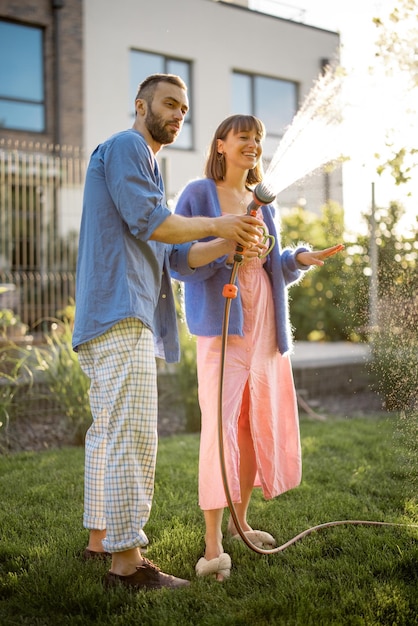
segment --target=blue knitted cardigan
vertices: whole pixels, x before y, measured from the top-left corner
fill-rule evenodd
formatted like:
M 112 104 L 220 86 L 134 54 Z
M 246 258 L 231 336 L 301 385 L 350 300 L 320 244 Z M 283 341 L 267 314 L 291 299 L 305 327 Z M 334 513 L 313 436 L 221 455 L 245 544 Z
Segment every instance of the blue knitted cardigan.
M 172 270 L 172 277 L 185 283 L 184 300 L 187 324 L 190 332 L 198 336 L 220 336 L 222 331 L 225 301 L 222 291 L 224 285 L 230 283 L 231 273 L 231 266 L 226 263 L 227 256 L 223 256 L 187 275 L 181 275 Z M 280 353 L 284 355 L 292 350 L 292 329 L 290 324 L 287 289 L 289 285 L 297 283 L 309 267 L 297 262 L 296 257 L 299 252 L 310 250 L 305 244 L 294 249 L 287 248 L 281 251 L 276 225 L 274 220 L 275 209 L 272 205 L 262 206 L 263 218 L 269 233 L 276 238 L 276 244 L 268 256 L 263 267 L 270 278 L 274 303 L 277 343 Z M 180 195 L 176 204 L 175 213 L 190 217 L 194 216 L 221 217 L 221 211 L 215 182 L 211 179 L 200 179 L 189 182 Z M 228 333 L 243 336 L 243 312 L 240 294 L 231 303 Z M 208 241 L 211 237 L 201 240 Z

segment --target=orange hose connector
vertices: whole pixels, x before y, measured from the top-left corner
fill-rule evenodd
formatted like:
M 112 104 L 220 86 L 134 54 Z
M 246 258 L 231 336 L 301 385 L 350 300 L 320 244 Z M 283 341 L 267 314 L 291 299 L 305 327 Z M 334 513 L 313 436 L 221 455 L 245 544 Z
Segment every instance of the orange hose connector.
M 238 287 L 235 285 L 231 283 L 227 284 L 226 283 L 223 287 L 222 295 L 226 298 L 234 299 L 237 297 L 238 293 Z

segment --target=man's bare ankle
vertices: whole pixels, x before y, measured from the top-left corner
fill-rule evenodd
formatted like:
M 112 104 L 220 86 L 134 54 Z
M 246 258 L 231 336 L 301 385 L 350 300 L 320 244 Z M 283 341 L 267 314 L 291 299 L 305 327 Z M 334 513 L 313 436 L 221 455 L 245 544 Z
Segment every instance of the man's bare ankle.
M 135 573 L 136 569 L 143 564 L 144 560 L 139 549 L 132 549 L 127 551 L 112 553 L 112 558 L 111 573 L 121 576 L 128 576 Z
M 102 542 L 106 537 L 106 530 L 90 530 L 89 535 L 89 541 L 87 547 L 90 550 L 94 552 L 105 552 Z

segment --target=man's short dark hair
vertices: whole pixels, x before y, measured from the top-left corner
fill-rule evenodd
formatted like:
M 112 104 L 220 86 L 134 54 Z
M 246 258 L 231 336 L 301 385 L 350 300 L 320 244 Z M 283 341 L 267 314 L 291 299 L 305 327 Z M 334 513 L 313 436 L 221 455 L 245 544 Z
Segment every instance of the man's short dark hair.
M 172 74 L 168 74 L 158 73 L 149 76 L 140 83 L 137 94 L 135 99 L 143 99 L 149 102 L 153 95 L 157 86 L 160 82 L 166 82 L 177 86 L 187 92 L 187 87 L 183 80 L 179 76 Z

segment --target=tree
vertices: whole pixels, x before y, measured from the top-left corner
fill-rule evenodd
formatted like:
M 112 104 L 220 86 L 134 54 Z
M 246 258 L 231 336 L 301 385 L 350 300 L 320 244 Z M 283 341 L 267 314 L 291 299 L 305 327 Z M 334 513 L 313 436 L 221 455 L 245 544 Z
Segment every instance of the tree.
M 377 152 L 376 157 L 381 160 L 377 168 L 378 174 L 388 169 L 398 185 L 409 181 L 417 164 L 417 157 L 418 151 L 414 144 L 414 132 L 416 120 L 416 105 L 418 93 L 418 68 L 417 59 L 418 23 L 418 0 L 398 0 L 393 9 L 385 19 L 375 17 L 374 22 L 378 31 L 376 42 L 376 64 L 374 68 L 374 72 L 382 72 L 390 82 L 386 95 L 392 99 L 395 120 L 392 127 L 387 129 L 386 143 L 389 153 L 386 157 Z M 410 131 L 399 133 L 399 126 L 405 127 L 409 124 Z M 402 114 L 402 125 L 397 124 L 397 119 Z
M 413 407 L 417 403 L 418 365 L 418 243 L 414 237 L 404 237 L 397 233 L 396 226 L 403 213 L 402 207 L 392 201 L 387 209 L 376 209 L 377 241 L 379 253 L 378 276 L 378 300 L 379 304 L 377 329 L 372 334 L 372 345 L 374 358 L 372 364 L 372 369 L 376 376 L 376 387 L 385 399 L 386 407 L 390 410 L 402 410 Z

